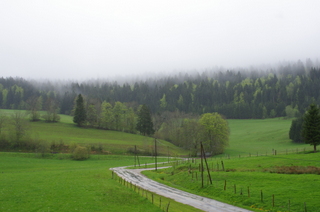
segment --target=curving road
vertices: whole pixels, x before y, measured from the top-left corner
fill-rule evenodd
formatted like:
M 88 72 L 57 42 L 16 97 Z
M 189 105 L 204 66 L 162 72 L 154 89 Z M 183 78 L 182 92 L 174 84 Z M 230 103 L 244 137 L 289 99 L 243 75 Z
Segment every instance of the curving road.
M 163 196 L 170 198 L 178 202 L 189 205 L 204 211 L 217 212 L 248 212 L 249 210 L 244 209 L 224 203 L 211 199 L 196 195 L 170 187 L 152 180 L 141 174 L 141 171 L 154 169 L 155 168 L 145 169 L 126 169 L 126 167 L 119 167 L 115 168 L 110 169 L 120 177 L 129 182 L 139 187 L 157 194 Z

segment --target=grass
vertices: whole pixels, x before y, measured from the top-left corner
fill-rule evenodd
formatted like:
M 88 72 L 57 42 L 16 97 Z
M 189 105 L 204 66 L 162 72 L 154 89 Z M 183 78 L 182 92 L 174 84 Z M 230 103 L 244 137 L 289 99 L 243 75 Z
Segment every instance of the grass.
M 117 180 L 113 179 L 109 168 L 113 167 L 129 165 L 133 164 L 134 158 L 129 156 L 94 156 L 85 161 L 75 161 L 64 159 L 58 159 L 60 155 L 51 155 L 44 159 L 35 157 L 35 154 L 27 153 L 6 153 L 0 152 L 0 211 L 141 211 L 150 211 L 159 212 L 163 210 L 159 207 L 159 196 L 154 196 L 154 204 L 152 204 L 149 196 L 149 200 L 139 194 L 133 190 L 122 185 Z M 170 211 L 195 211 L 192 208 L 162 197 L 162 207 L 167 206 L 170 200 Z M 146 163 L 153 162 L 153 159 L 148 157 L 140 157 L 141 163 Z
M 296 152 L 297 149 L 301 151 L 302 149 L 311 150 L 312 148 L 310 145 L 294 143 L 289 139 L 289 131 L 291 124 L 292 119 L 273 118 L 275 119 L 260 119 L 240 120 L 236 120 L 232 119 L 228 121 L 230 129 L 230 135 L 229 146 L 225 149 L 225 155 L 236 156 L 240 155 L 245 156 L 260 154 L 258 155 L 271 155 L 275 149 L 278 154 L 284 154 L 288 152 Z
M 144 154 L 151 155 L 154 151 L 154 138 L 143 136 L 142 135 L 126 133 L 117 131 L 105 130 L 90 128 L 79 128 L 72 122 L 73 116 L 61 115 L 61 120 L 57 123 L 47 123 L 43 121 L 34 122 L 30 122 L 30 137 L 45 140 L 50 143 L 53 142 L 58 143 L 61 141 L 67 145 L 74 143 L 93 146 L 97 147 L 101 144 L 106 153 L 113 154 L 127 154 L 129 150 L 133 150 L 135 145 L 137 146 L 137 150 Z M 188 152 L 166 141 L 158 140 L 158 155 L 168 155 L 168 151 L 171 156 L 182 155 L 187 155 Z M 10 115 L 15 111 L 13 110 L 1 110 L 1 112 Z
M 209 167 L 211 176 L 214 184 L 210 185 L 207 175 L 207 170 L 205 173 L 204 188 L 201 188 L 201 175 L 199 171 L 199 160 L 194 163 L 188 163 L 179 165 L 165 170 L 144 172 L 145 175 L 167 185 L 193 193 L 211 198 L 252 210 L 257 211 L 288 211 L 290 202 L 290 211 L 304 211 L 305 204 L 308 211 L 320 211 L 320 202 L 318 201 L 320 197 L 320 179 L 318 174 L 310 174 L 315 167 L 320 167 L 320 153 L 311 153 L 307 154 L 301 153 L 298 154 L 246 157 L 239 158 L 223 159 L 225 169 L 222 172 L 222 164 L 220 158 L 213 158 L 209 159 Z M 281 174 L 273 173 L 275 168 L 285 172 L 289 167 L 301 167 L 293 174 Z M 261 201 L 261 193 L 262 191 L 263 201 Z M 301 174 L 301 170 L 304 170 L 304 174 Z M 273 205 L 273 194 L 275 200 Z M 223 189 L 226 184 L 226 190 Z
M 207 185 L 207 179 L 205 183 L 205 187 L 201 189 L 201 182 L 194 177 L 199 164 L 192 164 L 194 179 L 187 170 L 189 166 L 181 165 L 175 166 L 175 170 L 148 172 L 150 176 L 161 182 L 177 188 L 257 211 L 288 211 L 288 205 L 290 200 L 290 211 L 304 211 L 304 202 L 306 204 L 308 211 L 319 211 L 320 206 L 317 200 L 320 196 L 319 175 L 311 174 L 281 174 L 271 173 L 279 170 L 288 173 L 287 169 L 307 173 L 310 166 L 318 169 L 320 161 L 319 153 L 313 154 L 292 154 L 303 150 L 306 152 L 313 149 L 309 145 L 292 143 L 288 137 L 291 120 L 275 118 L 277 119 L 253 120 L 228 120 L 230 128 L 230 142 L 223 155 L 216 156 L 210 160 L 210 169 L 221 169 L 221 160 L 224 161 L 226 171 L 212 171 L 213 185 Z M 93 155 L 89 161 L 78 161 L 64 160 L 64 154 L 58 154 L 52 157 L 62 158 L 62 160 L 33 158 L 35 154 L 25 154 L 33 157 L 31 158 L 13 153 L 0 153 L 1 161 L 0 172 L 0 211 L 73 211 L 77 209 L 85 211 L 105 211 L 107 207 L 109 211 L 122 211 L 160 211 L 158 206 L 149 210 L 150 201 L 133 190 L 122 185 L 109 178 L 111 174 L 108 168 L 118 166 L 134 164 L 133 157 L 119 156 Z M 78 128 L 73 124 L 71 116 L 61 115 L 61 122 L 55 123 L 34 122 L 30 123 L 32 136 L 49 142 L 62 140 L 66 144 L 76 143 L 94 145 L 102 144 L 107 152 L 113 154 L 127 154 L 128 149 L 137 145 L 138 150 L 153 152 L 154 139 L 115 131 L 109 131 L 94 129 Z M 168 148 L 172 156 L 189 154 L 187 152 L 167 142 L 159 140 L 158 146 L 162 155 L 167 155 Z M 180 206 L 174 207 L 175 203 L 171 203 L 169 211 L 187 211 Z M 272 208 L 272 195 L 275 195 L 275 206 Z M 1 110 L 7 113 L 12 113 L 12 110 Z M 263 202 L 261 202 L 261 191 L 263 191 Z M 248 186 L 250 190 L 250 197 L 248 197 Z M 225 192 L 224 187 L 225 181 L 227 182 Z M 141 165 L 146 163 L 140 160 Z M 26 205 L 25 209 L 20 205 Z M 278 155 L 274 155 L 275 150 Z

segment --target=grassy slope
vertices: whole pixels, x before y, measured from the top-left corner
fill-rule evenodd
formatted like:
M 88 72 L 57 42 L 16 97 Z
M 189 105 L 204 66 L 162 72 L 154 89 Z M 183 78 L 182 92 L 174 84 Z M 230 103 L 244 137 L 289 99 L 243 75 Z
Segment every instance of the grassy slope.
M 278 153 L 282 153 L 296 151 L 297 147 L 300 150 L 304 148 L 312 150 L 311 149 L 310 145 L 302 144 L 296 144 L 291 142 L 288 135 L 292 120 L 275 118 L 276 119 L 272 119 L 256 120 L 255 119 L 249 120 L 228 120 L 230 129 L 230 138 L 229 145 L 226 149 L 225 154 L 228 154 L 232 156 L 244 155 L 248 156 L 250 154 L 255 155 L 258 153 L 259 155 L 272 154 L 273 149 L 277 150 Z
M 36 122 L 30 122 L 30 127 L 31 137 L 40 139 L 45 140 L 49 142 L 55 141 L 57 144 L 61 140 L 66 144 L 76 143 L 94 145 L 98 148 L 98 144 L 102 144 L 105 150 L 113 154 L 122 154 L 126 153 L 129 148 L 134 148 L 134 144 L 137 146 L 138 150 L 145 151 L 152 153 L 154 148 L 154 139 L 136 134 L 125 133 L 116 131 L 94 129 L 92 128 L 80 128 L 76 126 L 73 122 L 73 117 L 65 115 L 60 115 L 61 119 L 59 123 L 46 123 L 42 121 Z M 187 155 L 188 152 L 171 144 L 171 143 L 162 140 L 158 140 L 158 154 L 163 155 L 167 155 L 169 149 L 169 154 L 173 156 L 178 155 Z M 14 112 L 14 110 L 0 110 L 4 113 L 9 114 Z

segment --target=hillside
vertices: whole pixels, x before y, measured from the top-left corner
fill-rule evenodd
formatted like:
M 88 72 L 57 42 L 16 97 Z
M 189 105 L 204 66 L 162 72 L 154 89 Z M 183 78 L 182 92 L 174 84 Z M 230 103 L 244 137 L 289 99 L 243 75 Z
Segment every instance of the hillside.
M 320 68 L 312 66 L 312 61 L 305 63 L 298 61 L 294 63 L 284 64 L 277 67 L 260 69 L 253 67 L 245 69 L 223 70 L 209 70 L 205 72 L 192 74 L 182 73 L 176 75 L 135 81 L 128 79 L 128 83 L 112 82 L 98 80 L 58 82 L 42 82 L 30 81 L 19 78 L 0 78 L 0 107 L 4 109 L 26 109 L 32 105 L 32 99 L 42 97 L 39 101 L 39 108 L 47 111 L 50 106 L 59 109 L 60 113 L 70 115 L 73 109 L 76 96 L 80 93 L 86 97 L 87 107 L 94 104 L 98 114 L 103 100 L 114 106 L 117 101 L 122 103 L 136 112 L 138 106 L 144 104 L 148 106 L 153 114 L 179 110 L 179 112 L 201 114 L 211 112 L 217 112 L 228 118 L 257 118 L 290 117 L 303 113 L 312 102 L 320 104 Z
M 28 129 L 27 134 L 31 139 L 44 140 L 50 147 L 53 143 L 57 145 L 61 143 L 67 146 L 74 143 L 89 146 L 94 150 L 95 149 L 102 148 L 105 154 L 132 154 L 135 146 L 136 146 L 139 153 L 145 155 L 154 155 L 154 138 L 145 136 L 117 131 L 91 128 L 80 128 L 75 125 L 72 120 L 73 116 L 61 115 L 61 119 L 60 122 L 54 123 L 47 123 L 43 121 L 33 122 L 28 122 Z M 168 155 L 172 156 L 183 155 L 188 155 L 188 152 L 166 141 L 158 139 L 157 142 L 157 150 L 159 155 Z M 9 115 L 15 113 L 15 110 L 1 110 L 2 113 Z M 8 127 L 4 129 L 8 131 Z M 25 110 L 20 112 L 25 113 Z

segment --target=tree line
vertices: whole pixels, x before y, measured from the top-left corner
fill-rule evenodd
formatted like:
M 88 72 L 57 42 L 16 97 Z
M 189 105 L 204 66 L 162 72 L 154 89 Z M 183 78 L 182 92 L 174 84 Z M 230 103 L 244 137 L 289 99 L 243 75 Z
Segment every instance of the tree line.
M 149 136 L 153 135 L 154 137 L 169 141 L 177 146 L 190 150 L 191 155 L 195 155 L 199 152 L 200 142 L 202 142 L 207 152 L 211 154 L 220 154 L 228 144 L 229 136 L 229 129 L 227 121 L 218 113 L 207 113 L 200 116 L 191 114 L 180 113 L 179 111 L 171 112 L 167 111 L 163 113 L 159 113 L 152 115 L 147 105 L 139 105 L 136 110 L 129 106 L 120 102 L 117 102 L 113 105 L 105 101 L 100 105 L 89 104 L 80 93 L 75 102 L 73 122 L 80 127 L 94 127 L 102 129 L 122 131 L 132 133 L 139 133 L 143 135 Z
M 308 66 L 299 61 L 297 63 L 284 65 L 275 69 L 267 69 L 263 71 L 256 69 L 250 69 L 205 72 L 193 75 L 181 74 L 155 79 L 119 84 L 115 82 L 100 81 L 68 82 L 39 82 L 29 81 L 19 78 L 0 78 L 0 107 L 4 109 L 28 109 L 33 98 L 41 97 L 39 105 L 40 110 L 56 110 L 60 113 L 69 115 L 72 113 L 75 99 L 79 93 L 83 94 L 89 101 L 102 103 L 104 101 L 114 104 L 118 102 L 131 105 L 148 105 L 152 114 L 161 113 L 165 111 L 177 111 L 188 113 L 199 114 L 217 112 L 227 118 L 247 119 L 254 118 L 293 117 L 303 113 L 312 102 L 320 104 L 320 68 Z

